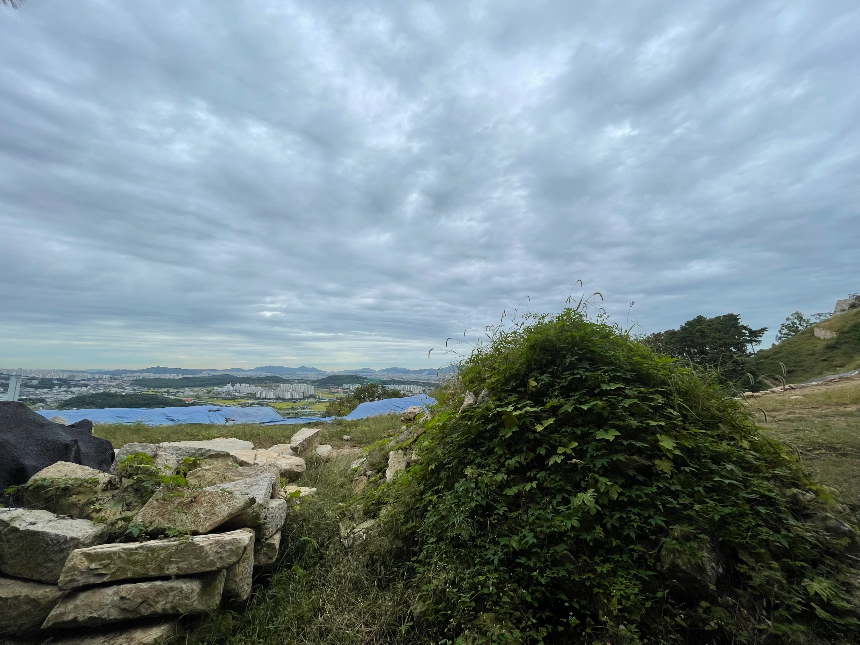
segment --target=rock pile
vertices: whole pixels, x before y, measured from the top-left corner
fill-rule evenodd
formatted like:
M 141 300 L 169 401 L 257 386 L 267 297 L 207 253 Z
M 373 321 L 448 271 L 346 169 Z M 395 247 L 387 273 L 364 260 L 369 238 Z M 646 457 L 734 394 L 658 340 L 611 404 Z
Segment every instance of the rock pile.
M 120 449 L 110 473 L 67 461 L 54 462 L 36 473 L 12 495 L 17 508 L 0 508 L 0 643 L 5 635 L 61 643 L 157 643 L 172 635 L 173 623 L 167 617 L 205 613 L 217 609 L 224 599 L 243 602 L 250 597 L 253 573 L 275 564 L 292 499 L 314 491 L 283 483 L 296 481 L 306 469 L 300 454 L 314 453 L 319 444 L 319 430 L 302 429 L 288 446 L 256 451 L 251 443 L 232 439 L 154 444 L 129 444 Z

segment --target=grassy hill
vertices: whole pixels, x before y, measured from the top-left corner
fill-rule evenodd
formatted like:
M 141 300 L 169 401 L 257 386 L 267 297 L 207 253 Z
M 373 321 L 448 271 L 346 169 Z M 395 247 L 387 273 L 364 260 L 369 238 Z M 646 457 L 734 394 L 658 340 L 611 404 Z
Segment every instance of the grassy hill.
M 815 337 L 812 326 L 772 348 L 759 351 L 753 359 L 752 366 L 756 374 L 763 376 L 772 385 L 779 385 L 778 377 L 783 375 L 781 363 L 785 365 L 785 380 L 789 383 L 800 383 L 820 376 L 842 372 L 860 368 L 860 308 L 849 312 L 818 323 L 817 327 L 832 331 L 837 334 L 835 338 L 826 340 Z
M 105 392 L 79 395 L 66 400 L 57 407 L 61 410 L 70 409 L 136 408 L 186 407 L 191 405 L 182 400 L 154 394 L 124 394 Z

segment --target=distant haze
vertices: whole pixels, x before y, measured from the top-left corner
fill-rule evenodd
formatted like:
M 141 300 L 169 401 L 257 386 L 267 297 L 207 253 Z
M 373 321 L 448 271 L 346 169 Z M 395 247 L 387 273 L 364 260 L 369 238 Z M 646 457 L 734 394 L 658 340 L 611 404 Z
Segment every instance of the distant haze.
M 696 315 L 740 314 L 745 324 L 771 327 L 766 344 L 788 313 L 830 311 L 836 299 L 860 290 L 857 254 L 860 247 L 860 8 L 855 0 L 583 3 L 440 2 L 432 3 L 233 0 L 32 2 L 0 12 L 0 365 L 37 368 L 317 366 L 321 369 L 399 366 L 434 369 L 450 361 L 441 351 L 514 313 L 556 311 L 571 297 L 600 292 L 614 321 L 646 333 L 677 326 Z

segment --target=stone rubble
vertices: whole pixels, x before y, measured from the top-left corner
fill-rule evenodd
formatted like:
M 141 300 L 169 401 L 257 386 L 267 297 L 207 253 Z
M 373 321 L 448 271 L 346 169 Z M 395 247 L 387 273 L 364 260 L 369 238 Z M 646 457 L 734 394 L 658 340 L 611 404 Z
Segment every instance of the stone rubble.
M 303 428 L 294 434 L 290 441 L 290 446 L 294 453 L 300 457 L 313 452 L 320 443 L 321 433 L 320 429 L 314 428 Z

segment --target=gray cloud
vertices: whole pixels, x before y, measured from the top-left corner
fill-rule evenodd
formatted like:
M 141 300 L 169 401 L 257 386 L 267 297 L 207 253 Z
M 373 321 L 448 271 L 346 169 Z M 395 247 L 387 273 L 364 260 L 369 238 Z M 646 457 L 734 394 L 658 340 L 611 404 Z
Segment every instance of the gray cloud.
M 619 7 L 561 2 L 528 3 L 244 2 L 33 2 L 16 11 L 0 9 L 5 64 L 0 71 L 0 330 L 0 364 L 34 366 L 316 364 L 322 366 L 436 366 L 425 353 L 447 337 L 497 321 L 504 309 L 558 310 L 572 291 L 603 292 L 606 308 L 623 324 L 630 315 L 646 332 L 669 328 L 700 314 L 740 313 L 750 325 L 776 327 L 791 310 L 822 311 L 857 285 L 858 209 L 858 10 L 854 2 L 638 2 Z

